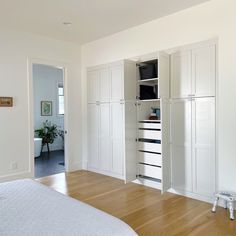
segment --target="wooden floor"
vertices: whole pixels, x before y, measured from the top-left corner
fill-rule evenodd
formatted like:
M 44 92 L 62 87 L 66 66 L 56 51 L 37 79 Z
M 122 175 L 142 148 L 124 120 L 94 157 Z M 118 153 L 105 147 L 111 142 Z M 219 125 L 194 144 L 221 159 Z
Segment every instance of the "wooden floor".
M 38 179 L 42 183 L 60 192 L 82 201 L 106 212 L 114 216 L 119 218 L 128 224 L 140 235 L 150 236 L 154 235 L 181 236 L 189 235 L 194 236 L 198 235 L 203 236 L 221 236 L 232 235 L 236 236 L 236 221 L 230 221 L 226 210 L 219 207 L 216 214 L 211 213 L 211 205 L 203 202 L 180 196 L 169 193 L 162 194 L 158 190 L 143 186 L 131 183 L 125 185 L 123 181 L 113 178 L 86 171 L 77 171 L 70 173 L 62 173 Z

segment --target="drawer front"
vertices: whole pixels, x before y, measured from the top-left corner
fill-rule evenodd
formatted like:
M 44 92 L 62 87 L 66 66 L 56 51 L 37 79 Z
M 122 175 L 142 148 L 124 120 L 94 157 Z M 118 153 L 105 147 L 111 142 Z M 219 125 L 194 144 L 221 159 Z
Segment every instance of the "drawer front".
M 139 128 L 154 129 L 161 129 L 161 123 L 139 123 Z
M 149 164 L 151 165 L 162 166 L 162 158 L 161 154 L 148 153 L 144 152 L 139 152 L 139 162 Z
M 139 138 L 148 139 L 161 140 L 161 131 L 157 130 L 139 130 Z
M 157 167 L 141 164 L 139 164 L 139 171 L 140 175 L 147 176 L 147 177 L 156 178 L 161 180 L 162 178 L 162 169 L 161 167 Z
M 140 142 L 139 143 L 139 150 L 144 151 L 159 153 L 161 153 L 161 144 L 156 143 Z

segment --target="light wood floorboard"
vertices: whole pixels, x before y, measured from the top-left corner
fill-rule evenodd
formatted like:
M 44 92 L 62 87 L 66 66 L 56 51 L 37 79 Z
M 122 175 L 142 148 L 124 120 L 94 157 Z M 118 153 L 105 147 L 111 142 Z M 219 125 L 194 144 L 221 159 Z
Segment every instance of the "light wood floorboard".
M 121 180 L 83 170 L 70 173 L 62 173 L 38 179 L 38 181 L 62 193 L 84 202 L 119 218 L 131 226 L 139 235 L 150 236 L 184 236 L 188 235 L 195 236 L 236 236 L 236 221 L 230 221 L 226 210 L 222 208 L 218 208 L 216 214 L 211 213 L 211 205 L 207 203 L 169 193 L 161 194 L 159 190 L 132 183 L 126 184 Z

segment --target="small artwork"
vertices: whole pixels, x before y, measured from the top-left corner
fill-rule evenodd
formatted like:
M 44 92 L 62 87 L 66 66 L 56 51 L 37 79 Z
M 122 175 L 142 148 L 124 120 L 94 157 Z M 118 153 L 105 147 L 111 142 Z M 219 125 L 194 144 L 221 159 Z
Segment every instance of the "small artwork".
M 13 107 L 13 98 L 11 97 L 0 97 L 0 107 Z
M 52 101 L 41 101 L 41 116 L 52 116 Z

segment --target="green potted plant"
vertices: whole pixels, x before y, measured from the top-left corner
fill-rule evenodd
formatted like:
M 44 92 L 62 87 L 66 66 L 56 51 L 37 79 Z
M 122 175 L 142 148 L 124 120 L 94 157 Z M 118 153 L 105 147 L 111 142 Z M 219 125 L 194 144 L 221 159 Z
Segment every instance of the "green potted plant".
M 47 145 L 48 154 L 50 151 L 49 144 L 52 144 L 54 141 L 58 136 L 58 134 L 57 125 L 53 124 L 47 120 L 44 122 L 43 123 L 43 127 L 39 129 L 35 130 L 37 137 L 42 138 L 42 147 L 41 151 L 42 151 L 44 146 Z

